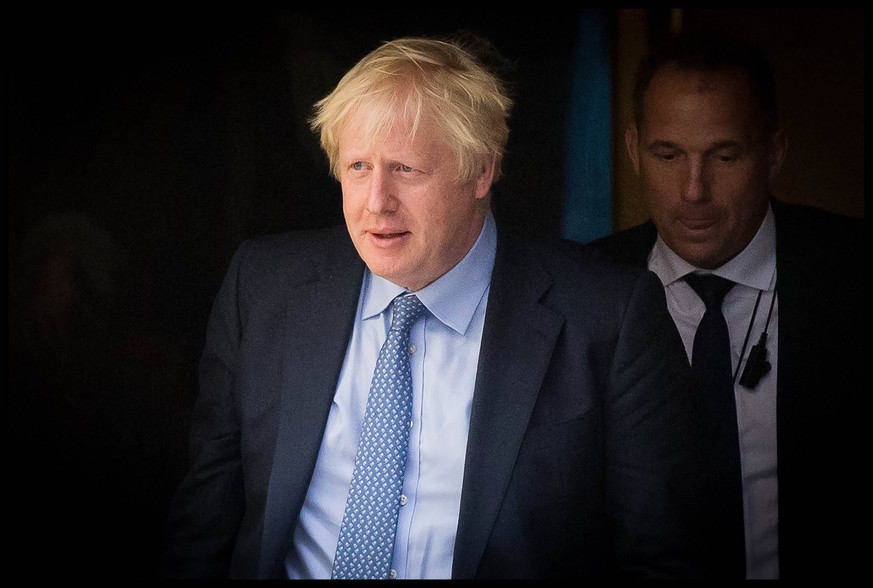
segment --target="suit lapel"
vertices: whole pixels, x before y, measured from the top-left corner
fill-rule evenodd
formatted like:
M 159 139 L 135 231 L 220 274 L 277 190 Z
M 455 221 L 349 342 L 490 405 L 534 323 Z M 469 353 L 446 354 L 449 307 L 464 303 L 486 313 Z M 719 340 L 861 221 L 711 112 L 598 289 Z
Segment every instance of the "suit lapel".
M 808 506 L 800 502 L 811 486 L 803 475 L 815 461 L 803 449 L 808 443 L 807 415 L 823 413 L 823 407 L 818 405 L 821 398 L 811 398 L 804 392 L 810 388 L 808 366 L 818 366 L 819 356 L 809 353 L 810 347 L 808 343 L 809 317 L 817 314 L 814 309 L 804 308 L 811 301 L 819 301 L 819 296 L 809 294 L 814 285 L 800 278 L 810 271 L 810 255 L 802 250 L 807 244 L 814 243 L 814 247 L 822 247 L 821 243 L 808 237 L 816 232 L 805 225 L 797 226 L 797 219 L 791 216 L 791 207 L 771 199 L 776 225 L 777 285 L 778 307 L 778 355 L 775 359 L 777 366 L 777 461 L 780 569 L 783 578 L 788 570 L 806 566 L 792 557 L 795 538 L 803 536 L 787 531 L 801 529 L 807 518 L 802 511 Z M 816 425 L 828 422 L 824 419 Z
M 326 242 L 322 252 L 322 260 L 316 266 L 313 279 L 297 285 L 287 296 L 288 301 L 285 325 L 285 350 L 280 395 L 280 416 L 274 457 L 264 517 L 264 536 L 260 568 L 261 576 L 273 577 L 278 572 L 290 543 L 295 521 L 302 506 L 322 440 L 325 425 L 352 330 L 364 270 L 364 266 L 347 237 L 337 241 Z
M 540 300 L 551 284 L 551 279 L 545 272 L 532 249 L 526 248 L 507 238 L 500 238 L 488 302 L 472 409 L 457 537 L 454 551 L 453 578 L 469 578 L 475 575 L 502 501 L 525 432 L 563 322 L 562 318 L 541 304 Z

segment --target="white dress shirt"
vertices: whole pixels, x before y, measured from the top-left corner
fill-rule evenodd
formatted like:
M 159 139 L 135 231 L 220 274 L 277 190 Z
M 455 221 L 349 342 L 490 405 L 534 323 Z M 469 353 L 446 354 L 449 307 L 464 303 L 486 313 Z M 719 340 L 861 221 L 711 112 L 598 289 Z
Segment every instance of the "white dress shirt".
M 725 298 L 722 310 L 729 328 L 742 468 L 747 570 L 747 579 L 778 579 L 778 515 L 776 394 L 778 339 L 778 297 L 774 300 L 776 289 L 776 230 L 772 210 L 768 210 L 766 217 L 754 238 L 742 252 L 712 273 L 736 282 Z M 665 288 L 668 307 L 680 333 L 690 360 L 692 353 L 694 334 L 705 310 L 703 302 L 682 278 L 688 273 L 699 269 L 679 258 L 659 236 L 648 260 L 648 267 L 657 274 Z M 741 386 L 739 380 L 752 346 L 758 342 L 766 324 L 767 331 L 766 346 L 771 369 L 752 390 Z M 773 301 L 769 325 L 767 318 Z
M 496 250 L 496 225 L 490 213 L 476 242 L 461 262 L 433 283 L 415 293 L 428 310 L 412 327 L 410 341 L 413 394 L 413 418 L 392 567 L 398 578 L 450 579 L 458 521 L 468 430 L 489 286 Z M 371 379 L 377 358 L 390 326 L 390 303 L 405 289 L 366 271 L 352 333 L 313 475 L 285 563 L 289 578 L 324 579 L 330 576 L 363 421 Z

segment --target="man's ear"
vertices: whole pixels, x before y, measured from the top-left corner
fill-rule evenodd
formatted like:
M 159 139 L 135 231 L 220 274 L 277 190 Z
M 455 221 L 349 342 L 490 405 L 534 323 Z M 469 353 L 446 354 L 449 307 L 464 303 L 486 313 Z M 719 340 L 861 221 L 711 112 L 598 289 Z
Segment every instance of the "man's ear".
M 635 173 L 640 174 L 639 155 L 639 134 L 636 125 L 629 125 L 625 133 L 625 142 L 626 148 L 634 169 Z
M 485 198 L 490 192 L 493 181 L 496 163 L 494 157 L 488 157 L 483 163 L 482 169 L 480 174 L 476 180 L 476 198 L 479 199 Z
M 768 176 L 770 183 L 774 182 L 780 171 L 787 152 L 787 138 L 783 130 L 779 129 L 770 138 L 768 170 Z

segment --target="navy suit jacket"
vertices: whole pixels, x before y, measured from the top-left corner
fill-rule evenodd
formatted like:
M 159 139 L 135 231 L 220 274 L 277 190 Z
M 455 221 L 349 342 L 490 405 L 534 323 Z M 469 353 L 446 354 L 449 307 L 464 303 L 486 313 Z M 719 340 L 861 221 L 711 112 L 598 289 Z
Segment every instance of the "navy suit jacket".
M 454 578 L 635 577 L 693 577 L 699 572 L 696 551 L 700 490 L 694 474 L 702 467 L 693 434 L 690 368 L 665 303 L 663 288 L 651 272 L 585 257 L 577 244 L 534 242 L 499 233 L 473 402 L 453 566 Z M 164 577 L 282 578 L 283 564 L 314 467 L 353 324 L 364 267 L 343 227 L 260 238 L 244 243 L 236 253 L 214 305 L 201 364 L 201 388 L 194 412 L 191 442 L 192 469 L 178 490 L 169 519 L 168 549 L 162 567 Z
M 869 418 L 860 410 L 863 367 L 868 359 L 862 333 L 866 303 L 864 297 L 863 220 L 771 199 L 776 225 L 776 253 L 779 323 L 777 398 L 777 454 L 780 579 L 853 577 L 865 568 L 860 544 L 853 540 L 862 508 L 868 501 L 860 495 L 860 486 L 853 480 L 866 462 L 860 451 L 865 443 L 861 435 Z M 650 221 L 590 243 L 588 248 L 622 261 L 644 267 L 658 235 L 654 224 Z

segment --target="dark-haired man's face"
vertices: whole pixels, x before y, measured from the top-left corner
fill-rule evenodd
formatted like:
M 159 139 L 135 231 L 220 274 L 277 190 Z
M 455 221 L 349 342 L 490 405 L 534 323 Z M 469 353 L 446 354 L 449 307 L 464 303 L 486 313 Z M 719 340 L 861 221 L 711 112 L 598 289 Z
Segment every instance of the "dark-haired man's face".
M 766 213 L 771 182 L 778 172 L 786 147 L 782 133 L 768 133 L 748 79 L 738 73 L 686 71 L 668 67 L 656 73 L 644 97 L 640 127 L 630 127 L 626 135 L 626 145 L 635 169 L 642 181 L 644 201 L 651 217 L 668 246 L 682 258 L 698 267 L 713 269 L 722 265 L 743 250 L 756 233 Z

